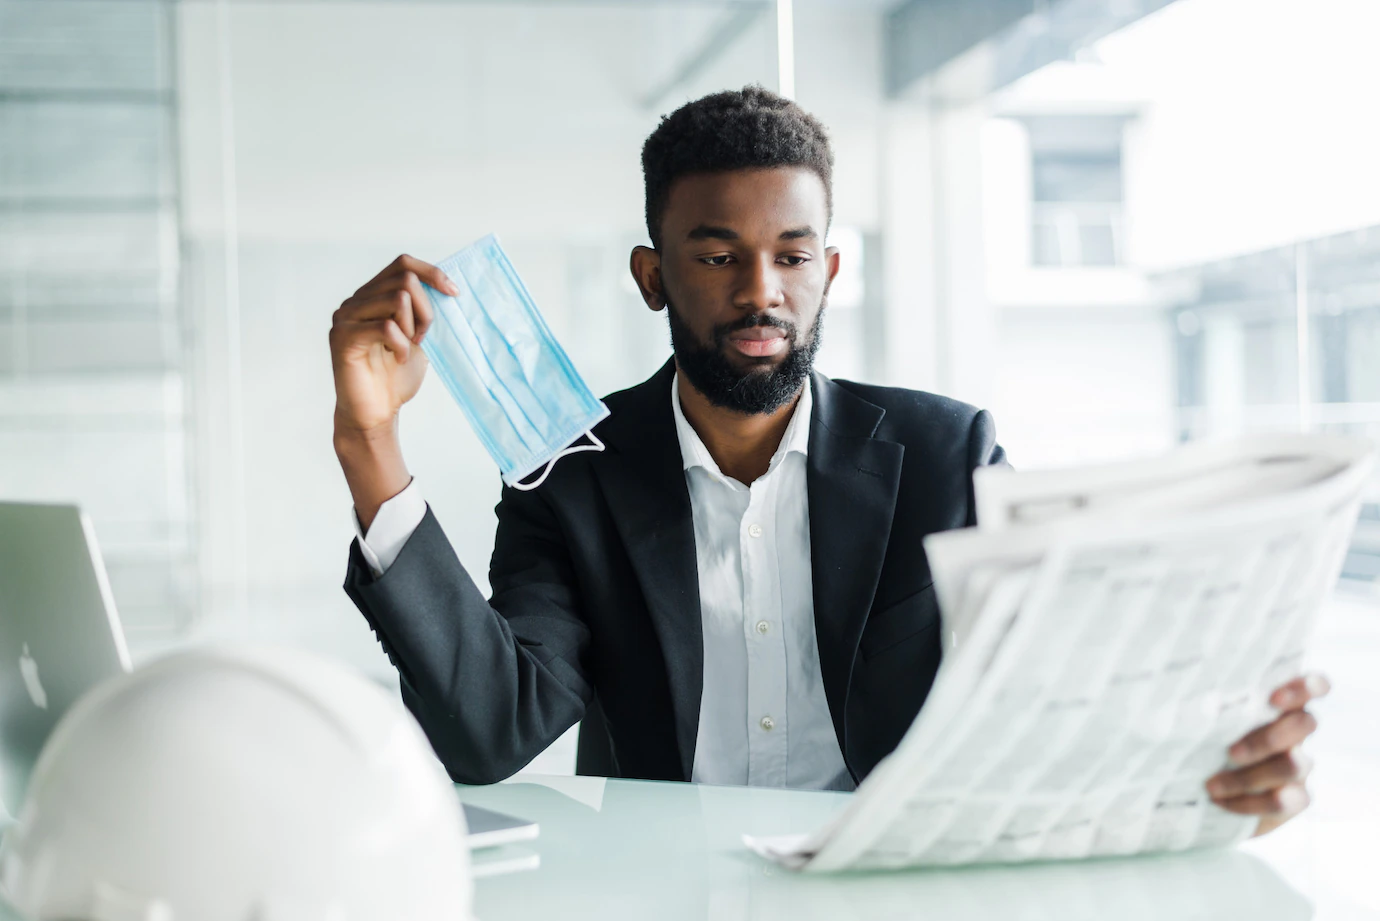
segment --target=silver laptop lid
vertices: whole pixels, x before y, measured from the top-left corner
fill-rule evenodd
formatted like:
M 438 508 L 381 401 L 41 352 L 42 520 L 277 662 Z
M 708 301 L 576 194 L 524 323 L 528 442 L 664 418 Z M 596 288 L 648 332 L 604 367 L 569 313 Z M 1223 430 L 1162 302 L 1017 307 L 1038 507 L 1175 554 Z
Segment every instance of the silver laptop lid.
M 37 756 L 56 722 L 84 692 L 108 677 L 130 670 L 129 656 L 91 524 L 76 506 L 0 502 L 0 821 L 16 814 Z

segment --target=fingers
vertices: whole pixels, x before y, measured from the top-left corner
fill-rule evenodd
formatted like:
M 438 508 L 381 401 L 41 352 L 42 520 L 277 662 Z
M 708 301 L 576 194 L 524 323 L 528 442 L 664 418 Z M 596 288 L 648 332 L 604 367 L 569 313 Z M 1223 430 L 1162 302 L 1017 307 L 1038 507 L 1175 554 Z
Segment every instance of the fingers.
M 378 320 L 391 319 L 397 323 L 407 338 L 412 339 L 415 332 L 414 308 L 415 302 L 413 293 L 405 288 L 395 288 L 349 299 L 343 304 L 334 317 L 335 323 L 362 323 Z
M 1217 802 L 1237 797 L 1268 793 L 1292 783 L 1304 783 L 1313 767 L 1313 761 L 1309 756 L 1296 749 L 1278 754 L 1250 767 L 1221 773 L 1208 780 L 1206 788 L 1210 796 Z
M 1274 691 L 1269 698 L 1269 703 L 1276 708 L 1282 710 L 1291 710 L 1300 709 L 1311 701 L 1325 696 L 1330 690 L 1330 683 L 1326 677 L 1320 674 L 1311 674 L 1291 680 Z
M 434 265 L 404 254 L 399 256 L 382 271 L 358 290 L 354 296 L 358 297 L 382 290 L 393 290 L 399 287 L 398 280 L 408 274 L 415 275 L 420 281 L 448 294 L 454 295 L 459 291 L 446 274 Z
M 405 337 L 418 344 L 431 325 L 434 313 L 431 301 L 423 285 L 427 284 L 450 295 L 458 294 L 458 288 L 439 268 L 407 256 L 400 256 L 397 260 L 343 303 L 333 318 L 335 322 L 357 322 L 391 318 L 397 322 Z
M 1310 797 L 1302 782 L 1294 782 L 1263 793 L 1249 794 L 1216 801 L 1218 806 L 1235 814 L 1263 816 L 1266 820 L 1261 826 L 1275 827 L 1300 813 L 1309 805 Z
M 1240 767 L 1246 767 L 1260 763 L 1273 756 L 1285 752 L 1302 743 L 1317 727 L 1317 720 L 1305 710 L 1289 710 L 1272 722 L 1249 733 L 1228 750 L 1228 754 L 1234 764 Z
M 392 353 L 399 364 L 405 363 L 411 358 L 413 343 L 392 317 L 384 319 L 339 323 L 332 328 L 331 335 L 333 350 L 342 352 L 354 348 L 368 350 L 378 345 Z
M 429 326 L 433 313 L 431 303 L 415 274 L 407 273 L 390 281 L 391 287 L 355 295 L 345 301 L 333 316 L 333 324 L 393 319 L 407 338 L 416 342 Z
M 398 363 L 406 363 L 411 356 L 413 344 L 395 320 L 386 320 L 381 322 L 380 334 L 384 347 L 393 353 Z
M 1249 733 L 1229 749 L 1228 755 L 1237 768 L 1217 774 L 1206 783 L 1207 791 L 1217 805 L 1233 813 L 1261 817 L 1255 834 L 1265 834 L 1285 823 L 1308 807 L 1310 798 L 1304 784 L 1312 768 L 1312 760 L 1295 748 L 1317 729 L 1317 720 L 1303 708 L 1311 701 L 1324 696 L 1330 691 L 1330 684 L 1324 676 L 1314 674 L 1297 678 L 1276 689 L 1269 698 L 1270 705 L 1283 712 L 1274 721 Z
M 443 271 L 433 265 L 406 255 L 402 255 L 394 262 L 401 265 L 404 271 L 413 273 L 423 282 L 445 293 L 453 295 L 458 293 L 458 288 Z
M 408 312 L 409 326 L 403 326 L 404 333 L 415 343 L 419 343 L 429 328 L 433 318 L 433 306 L 430 298 L 425 292 L 420 276 L 412 272 L 406 272 L 403 277 L 404 290 L 410 299 L 410 308 Z
M 393 319 L 401 324 L 411 322 L 411 295 L 404 290 L 395 289 L 356 296 L 347 299 L 333 315 L 333 325 L 368 322 L 378 320 Z

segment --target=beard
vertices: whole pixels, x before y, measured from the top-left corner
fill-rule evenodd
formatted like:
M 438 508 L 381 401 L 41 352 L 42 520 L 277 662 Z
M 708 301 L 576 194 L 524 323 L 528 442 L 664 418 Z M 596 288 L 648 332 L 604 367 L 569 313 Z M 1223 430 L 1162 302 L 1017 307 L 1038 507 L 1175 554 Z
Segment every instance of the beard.
M 694 387 L 715 406 L 747 414 L 771 413 L 791 401 L 797 394 L 811 371 L 821 341 L 824 300 L 804 344 L 799 343 L 796 324 L 762 314 L 751 315 L 713 328 L 711 344 L 703 344 L 686 324 L 668 296 L 666 302 L 672 346 L 678 367 Z M 726 354 L 725 346 L 731 333 L 755 327 L 769 327 L 781 330 L 791 345 L 785 357 L 774 366 L 766 363 L 743 370 L 736 369 Z

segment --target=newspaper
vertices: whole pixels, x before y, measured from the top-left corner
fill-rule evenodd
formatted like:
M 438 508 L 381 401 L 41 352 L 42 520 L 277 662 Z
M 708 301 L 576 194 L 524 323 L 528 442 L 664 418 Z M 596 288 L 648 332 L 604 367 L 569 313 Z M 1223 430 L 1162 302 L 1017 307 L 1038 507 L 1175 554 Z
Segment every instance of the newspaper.
M 1228 845 L 1250 835 L 1256 822 L 1214 806 L 1205 794 L 1204 781 L 1228 765 L 1226 751 L 1242 734 L 1272 719 L 1268 693 L 1299 673 L 1316 613 L 1337 579 L 1375 456 L 1368 442 L 1331 436 L 1291 435 L 1187 446 L 1164 458 L 1071 471 L 1027 473 L 986 468 L 974 476 L 979 527 L 931 535 L 924 543 L 943 617 L 945 657 L 927 702 L 896 750 L 876 767 L 838 818 L 810 836 L 743 839 L 755 852 L 792 869 L 822 871 L 1069 859 Z

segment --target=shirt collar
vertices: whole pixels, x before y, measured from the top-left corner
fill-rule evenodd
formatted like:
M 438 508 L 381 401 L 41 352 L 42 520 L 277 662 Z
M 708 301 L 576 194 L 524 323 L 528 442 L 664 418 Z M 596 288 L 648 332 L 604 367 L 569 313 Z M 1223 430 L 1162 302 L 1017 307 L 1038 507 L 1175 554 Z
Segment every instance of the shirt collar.
M 702 467 L 719 478 L 725 477 L 698 435 L 683 414 L 678 389 L 678 373 L 672 375 L 671 394 L 672 411 L 681 451 L 684 471 L 696 467 Z M 785 456 L 792 452 L 808 457 L 809 425 L 813 407 L 812 386 L 808 378 L 791 419 L 779 445 L 769 465 L 768 472 L 774 470 Z

